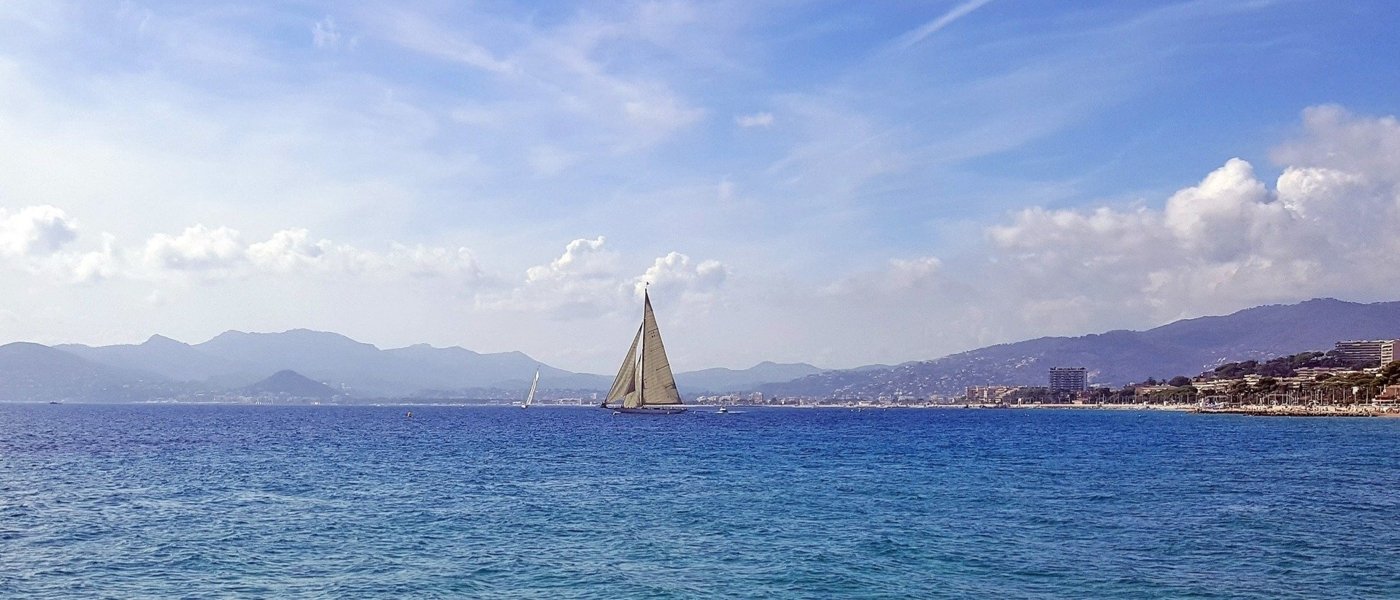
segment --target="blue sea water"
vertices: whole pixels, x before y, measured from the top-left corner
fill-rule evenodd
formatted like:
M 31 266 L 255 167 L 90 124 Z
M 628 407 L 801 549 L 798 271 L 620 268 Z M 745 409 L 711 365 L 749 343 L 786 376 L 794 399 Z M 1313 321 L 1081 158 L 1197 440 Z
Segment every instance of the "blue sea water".
M 477 407 L 297 407 L 158 405 L 0 405 L 0 597 L 653 598 L 1400 598 L 1400 419 L 1292 419 L 1111 411 L 751 409 L 729 416 L 697 411 L 674 417 L 616 416 L 597 409 Z

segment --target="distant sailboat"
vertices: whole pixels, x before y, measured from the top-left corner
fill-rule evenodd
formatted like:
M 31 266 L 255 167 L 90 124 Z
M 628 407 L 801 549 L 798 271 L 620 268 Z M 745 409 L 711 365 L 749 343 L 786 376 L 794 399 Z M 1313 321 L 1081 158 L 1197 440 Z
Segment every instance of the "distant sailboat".
M 650 301 L 648 292 L 644 291 L 644 308 L 643 321 L 619 370 L 612 386 L 601 406 L 605 408 L 612 408 L 619 413 L 644 414 L 672 414 L 685 412 L 664 348 Z
M 528 408 L 532 402 L 536 392 L 539 379 L 540 370 L 538 366 L 525 401 L 524 401 L 520 408 Z

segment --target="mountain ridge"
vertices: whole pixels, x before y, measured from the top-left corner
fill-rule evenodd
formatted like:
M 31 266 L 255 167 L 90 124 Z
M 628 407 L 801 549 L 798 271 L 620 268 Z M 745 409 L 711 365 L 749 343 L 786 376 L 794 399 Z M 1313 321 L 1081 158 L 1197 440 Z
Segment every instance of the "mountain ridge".
M 675 374 L 684 395 L 756 391 L 783 396 L 953 395 L 972 385 L 1043 385 L 1049 366 L 1083 366 L 1089 370 L 1091 383 L 1117 385 L 1153 377 L 1196 374 L 1224 362 L 1328 349 L 1341 339 L 1400 338 L 1400 302 L 1358 303 L 1320 297 L 1299 303 L 1262 305 L 1222 315 L 1185 319 L 1139 331 L 1122 329 L 1084 335 L 1046 337 L 989 346 L 928 360 L 826 371 L 806 363 L 761 362 L 748 369 L 711 368 Z M 205 342 L 193 345 L 156 334 L 140 344 L 102 346 L 22 344 L 0 354 L 0 376 L 10 372 L 22 383 L 11 384 L 5 397 L 30 397 L 121 388 L 121 397 L 166 394 L 192 389 L 228 391 L 248 386 L 286 369 L 354 397 L 366 398 L 442 398 L 525 389 L 536 368 L 541 371 L 541 389 L 586 394 L 606 390 L 613 376 L 571 372 L 546 365 L 522 352 L 481 353 L 457 346 L 442 348 L 424 344 L 385 349 L 332 332 L 295 329 L 274 334 L 229 330 Z M 54 363 L 54 374 L 85 382 L 77 387 L 57 381 L 43 392 L 44 359 Z M 77 364 L 42 348 L 83 361 Z
M 1263 305 L 1229 313 L 1181 320 L 1145 330 L 1117 330 L 1078 336 L 1052 336 L 988 346 L 935 359 L 906 363 L 886 369 L 828 371 L 793 381 L 762 386 L 764 393 L 793 396 L 954 395 L 973 385 L 1045 385 L 1049 367 L 1086 367 L 1092 383 L 1120 385 L 1155 377 L 1194 375 L 1227 361 L 1274 357 L 1305 351 L 1330 349 L 1336 341 L 1351 339 L 1400 339 L 1400 302 L 1355 303 L 1324 297 L 1297 303 Z

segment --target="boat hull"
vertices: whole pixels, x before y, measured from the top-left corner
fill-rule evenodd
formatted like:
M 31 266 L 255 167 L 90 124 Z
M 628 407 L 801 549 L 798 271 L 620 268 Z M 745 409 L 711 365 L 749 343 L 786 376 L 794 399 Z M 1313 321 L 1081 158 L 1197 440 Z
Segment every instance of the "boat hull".
M 667 415 L 684 413 L 687 409 L 684 407 L 656 407 L 654 408 L 649 407 L 645 408 L 616 408 L 612 409 L 615 414 L 629 414 L 652 415 Z

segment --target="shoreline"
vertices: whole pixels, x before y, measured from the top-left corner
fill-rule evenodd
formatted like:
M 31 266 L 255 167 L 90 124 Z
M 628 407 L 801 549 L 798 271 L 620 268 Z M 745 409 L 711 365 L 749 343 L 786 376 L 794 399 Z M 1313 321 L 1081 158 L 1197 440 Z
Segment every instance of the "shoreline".
M 872 411 L 895 410 L 1072 410 L 1113 411 L 1161 411 L 1208 415 L 1233 415 L 1279 417 L 1367 417 L 1400 418 L 1400 406 L 1368 404 L 1343 406 L 1333 405 L 1300 406 L 1294 405 L 1245 405 L 1229 407 L 1206 407 L 1195 404 L 1068 404 L 1048 403 L 1026 404 L 966 404 L 883 405 L 859 404 L 809 404 L 787 405 L 751 404 L 727 404 L 722 406 L 749 409 L 783 409 Z M 47 404 L 70 405 L 128 405 L 286 407 L 372 407 L 377 408 L 410 407 L 474 408 L 519 407 L 517 403 L 475 402 L 314 402 L 301 403 L 205 401 L 199 402 L 165 400 L 128 402 L 51 402 Z M 538 408 L 589 409 L 597 407 L 590 404 L 565 404 L 535 403 Z M 687 407 L 708 412 L 721 408 L 716 404 L 688 404 Z M 2 402 L 6 404 L 45 404 L 41 401 L 27 402 Z

